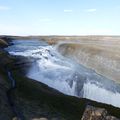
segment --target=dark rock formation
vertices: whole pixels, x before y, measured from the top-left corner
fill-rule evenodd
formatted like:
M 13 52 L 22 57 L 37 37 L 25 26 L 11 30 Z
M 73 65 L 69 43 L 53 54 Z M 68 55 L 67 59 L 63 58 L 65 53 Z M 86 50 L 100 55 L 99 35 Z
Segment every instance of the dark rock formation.
M 0 40 L 0 47 L 3 47 L 1 48 L 8 46 L 8 44 L 5 40 L 1 39 Z
M 7 76 L 7 74 L 5 70 L 5 65 L 9 63 L 11 60 L 7 59 L 9 58 L 5 52 L 1 51 L 0 52 L 0 120 L 11 120 L 15 115 L 12 110 L 10 103 L 9 105 L 8 92 L 9 88 L 10 90 L 11 84 Z
M 87 106 L 83 115 L 83 116 L 81 120 L 120 120 L 120 119 L 117 118 L 113 116 L 110 116 L 107 111 L 108 110 L 106 110 L 103 108 L 99 108 L 91 106 Z

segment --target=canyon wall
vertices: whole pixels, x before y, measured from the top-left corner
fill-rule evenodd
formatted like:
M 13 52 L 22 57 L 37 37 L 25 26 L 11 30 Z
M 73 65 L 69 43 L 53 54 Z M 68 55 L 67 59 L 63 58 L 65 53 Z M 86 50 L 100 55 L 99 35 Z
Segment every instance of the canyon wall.
M 58 50 L 61 54 L 74 60 L 80 64 L 81 64 L 96 71 L 97 73 L 102 75 L 108 78 L 116 81 L 120 83 L 120 40 L 118 39 L 104 39 L 100 40 L 81 40 L 69 42 L 60 43 L 58 46 Z

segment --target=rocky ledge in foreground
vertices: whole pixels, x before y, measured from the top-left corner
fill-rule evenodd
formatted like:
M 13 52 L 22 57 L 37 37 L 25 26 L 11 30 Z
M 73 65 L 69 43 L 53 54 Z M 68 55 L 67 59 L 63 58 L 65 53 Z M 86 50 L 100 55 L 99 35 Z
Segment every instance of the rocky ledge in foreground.
M 103 108 L 99 108 L 91 106 L 88 105 L 85 110 L 85 111 L 81 120 L 119 120 L 119 119 L 115 117 L 108 114 L 107 110 L 106 110 Z
M 23 120 L 81 120 L 79 119 L 88 120 L 117 120 L 117 118 L 120 118 L 120 109 L 109 105 L 99 103 L 89 100 L 85 99 L 81 99 L 74 97 L 65 95 L 49 87 L 48 86 L 34 80 L 28 78 L 24 76 L 23 75 L 20 71 L 20 69 L 23 70 L 24 66 L 26 65 L 26 61 L 25 60 L 25 65 L 23 60 L 22 62 L 18 57 L 11 56 L 6 52 L 1 49 L 0 52 L 0 104 L 0 120 L 18 120 L 16 119 Z M 10 76 L 15 80 L 15 86 L 12 86 L 12 82 Z M 104 114 L 100 114 L 104 112 L 108 116 L 103 119 L 102 115 Z M 98 114 L 96 115 L 101 115 L 100 117 L 96 116 L 97 117 L 93 117 L 93 113 Z M 16 64 L 17 61 L 17 64 L 19 60 L 20 65 Z M 10 73 L 10 75 L 8 75 L 8 74 L 8 69 Z M 88 105 L 92 106 L 93 107 L 88 107 Z

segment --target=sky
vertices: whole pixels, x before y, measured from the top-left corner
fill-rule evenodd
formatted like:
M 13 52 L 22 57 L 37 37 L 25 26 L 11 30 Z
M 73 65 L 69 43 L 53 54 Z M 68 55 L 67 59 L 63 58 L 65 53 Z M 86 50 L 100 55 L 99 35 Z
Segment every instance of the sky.
M 0 35 L 52 35 L 120 35 L 120 0 L 0 0 Z

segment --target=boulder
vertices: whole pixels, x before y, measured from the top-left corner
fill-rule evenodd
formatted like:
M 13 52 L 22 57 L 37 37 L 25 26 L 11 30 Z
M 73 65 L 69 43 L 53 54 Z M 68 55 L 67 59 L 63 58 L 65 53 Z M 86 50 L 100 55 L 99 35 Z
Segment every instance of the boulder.
M 108 115 L 107 109 L 106 111 L 104 108 L 99 108 L 91 106 L 88 105 L 86 108 L 82 118 L 82 120 L 120 120 L 120 119 L 117 118 L 113 116 Z

